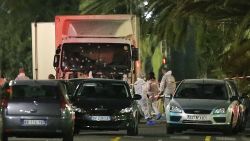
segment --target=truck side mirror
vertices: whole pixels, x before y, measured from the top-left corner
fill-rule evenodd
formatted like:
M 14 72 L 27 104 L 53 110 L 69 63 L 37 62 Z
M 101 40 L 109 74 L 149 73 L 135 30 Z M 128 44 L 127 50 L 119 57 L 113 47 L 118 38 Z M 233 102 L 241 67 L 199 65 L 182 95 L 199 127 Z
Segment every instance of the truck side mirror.
M 138 55 L 139 57 L 139 51 L 137 47 L 136 49 L 133 45 L 132 48 L 132 59 L 133 61 L 137 61 L 139 59 Z
M 61 50 L 60 47 L 57 47 L 56 52 L 56 54 L 60 54 Z
M 54 58 L 53 66 L 56 67 L 60 66 L 59 65 L 59 63 L 60 55 L 55 55 Z

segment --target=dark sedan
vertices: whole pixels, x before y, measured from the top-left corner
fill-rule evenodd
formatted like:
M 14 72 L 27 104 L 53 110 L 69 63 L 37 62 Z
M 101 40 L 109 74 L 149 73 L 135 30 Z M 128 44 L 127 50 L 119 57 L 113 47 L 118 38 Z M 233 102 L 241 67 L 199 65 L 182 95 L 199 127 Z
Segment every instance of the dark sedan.
M 191 79 L 187 80 L 183 80 L 178 87 L 175 94 L 168 105 L 166 109 L 167 133 L 172 133 L 176 131 L 180 131 L 186 129 L 200 129 L 204 130 L 213 129 L 218 129 L 218 131 L 222 131 L 224 133 L 229 134 L 236 130 L 239 124 L 240 120 L 240 103 L 237 95 L 233 92 L 233 88 L 231 86 L 228 82 L 224 80 L 210 79 Z
M 84 79 L 79 85 L 76 90 L 72 99 L 73 105 L 76 106 L 76 121 L 75 132 L 78 133 L 82 129 L 89 129 L 112 130 L 127 130 L 128 135 L 138 135 L 138 110 L 136 100 L 141 99 L 140 95 L 135 95 L 132 97 L 129 87 L 128 83 L 126 81 L 106 79 Z
M 66 94 L 65 88 L 61 82 L 54 80 L 19 80 L 15 81 L 10 81 L 10 93 L 3 97 L 1 103 L 3 118 L 3 126 L 2 141 L 8 141 L 8 137 L 12 136 L 23 137 L 62 137 L 64 141 L 73 141 L 74 121 L 75 115 L 73 109 L 72 109 Z

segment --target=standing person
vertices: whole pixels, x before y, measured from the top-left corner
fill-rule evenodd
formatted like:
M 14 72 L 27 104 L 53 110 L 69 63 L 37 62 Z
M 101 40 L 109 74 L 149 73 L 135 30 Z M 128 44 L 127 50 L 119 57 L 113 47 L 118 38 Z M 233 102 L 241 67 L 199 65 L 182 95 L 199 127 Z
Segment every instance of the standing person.
M 155 74 L 152 72 L 150 72 L 148 76 L 148 78 L 146 84 L 147 94 L 148 98 L 148 102 L 149 112 L 151 115 L 152 111 L 154 111 L 156 115 L 156 119 L 159 120 L 161 117 L 161 112 L 160 114 L 159 110 L 157 106 L 157 102 L 158 98 L 159 88 L 157 80 L 155 78 Z
M 0 87 L 3 87 L 4 83 L 5 85 L 6 79 L 3 74 L 1 74 L 0 81 Z
M 26 80 L 31 79 L 29 77 L 25 75 L 25 71 L 24 68 L 20 68 L 19 70 L 19 74 L 18 75 L 15 79 L 16 80 Z
M 53 74 L 49 74 L 48 77 L 48 79 L 55 79 L 55 76 Z
M 176 84 L 174 76 L 172 75 L 172 71 L 167 69 L 168 68 L 162 68 L 163 77 L 162 78 L 160 84 L 160 90 L 159 94 L 162 95 L 164 95 L 165 99 L 164 100 L 164 106 L 165 108 L 168 104 L 171 96 L 173 96 L 174 93 L 176 88 Z
M 145 92 L 146 81 L 144 80 L 144 76 L 143 74 L 139 74 L 135 83 L 134 84 L 134 88 L 135 94 L 137 94 L 141 95 L 142 98 L 139 101 L 138 99 L 138 103 L 141 109 L 143 115 L 146 120 L 150 119 L 150 116 L 148 110 L 148 106 L 147 101 L 148 103 L 148 98 Z

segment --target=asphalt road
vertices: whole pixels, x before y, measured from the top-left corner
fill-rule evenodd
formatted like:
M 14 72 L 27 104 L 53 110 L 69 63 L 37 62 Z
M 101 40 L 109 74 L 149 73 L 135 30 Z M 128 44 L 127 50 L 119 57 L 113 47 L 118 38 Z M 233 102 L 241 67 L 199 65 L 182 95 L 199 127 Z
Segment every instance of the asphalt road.
M 156 125 L 152 126 L 148 126 L 144 124 L 146 123 L 141 123 L 139 127 L 139 135 L 137 136 L 128 136 L 126 135 L 126 131 L 92 131 L 86 130 L 82 131 L 79 135 L 74 136 L 74 141 L 190 141 L 188 140 L 197 141 L 249 141 L 250 139 L 250 122 L 248 122 L 247 125 L 246 131 L 238 134 L 237 135 L 225 136 L 222 134 L 218 132 L 201 132 L 189 130 L 181 133 L 176 133 L 172 135 L 167 136 L 165 133 L 166 132 L 165 125 L 164 121 L 158 121 Z M 63 139 L 42 139 L 20 138 L 9 138 L 10 141 L 60 141 Z M 248 119 L 250 120 L 250 116 Z

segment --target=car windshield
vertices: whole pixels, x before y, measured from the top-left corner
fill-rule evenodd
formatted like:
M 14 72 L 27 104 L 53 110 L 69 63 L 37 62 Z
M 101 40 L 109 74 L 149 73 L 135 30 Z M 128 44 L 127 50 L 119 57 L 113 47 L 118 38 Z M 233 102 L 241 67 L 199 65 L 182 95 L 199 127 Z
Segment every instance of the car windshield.
M 119 69 L 124 70 L 130 68 L 130 62 L 131 56 L 130 49 L 128 44 L 117 44 L 93 43 L 91 43 L 86 44 L 65 44 L 64 43 L 63 48 L 62 69 L 77 70 L 94 70 L 92 69 L 98 70 L 102 70 L 106 69 L 111 70 L 115 70 Z
M 116 83 L 86 83 L 82 85 L 82 87 L 81 91 L 76 95 L 89 98 L 106 98 L 111 99 L 109 98 L 116 99 L 121 99 L 128 98 L 129 96 L 128 92 L 124 84 Z
M 11 98 L 13 99 L 26 98 L 40 98 L 59 99 L 59 94 L 58 96 L 59 89 L 58 87 L 49 85 L 41 85 L 37 86 L 29 85 L 14 85 L 12 88 L 12 94 Z
M 225 86 L 221 84 L 194 84 L 184 83 L 180 85 L 180 86 L 176 92 L 176 93 L 174 97 L 177 98 L 198 99 L 213 99 L 224 100 L 228 98 Z

